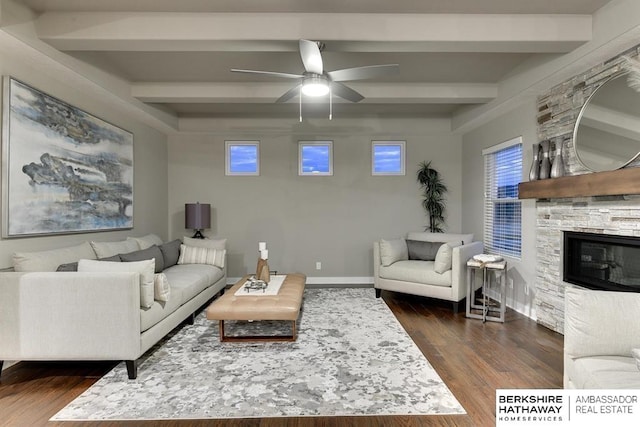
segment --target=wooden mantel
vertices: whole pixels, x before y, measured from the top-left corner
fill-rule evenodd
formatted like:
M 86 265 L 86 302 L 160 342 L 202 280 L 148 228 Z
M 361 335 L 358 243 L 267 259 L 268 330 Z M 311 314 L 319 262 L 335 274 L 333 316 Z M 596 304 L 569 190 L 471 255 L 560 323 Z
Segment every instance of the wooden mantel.
M 525 199 L 535 198 L 537 199 L 560 198 L 618 195 L 640 194 L 640 166 L 612 171 L 592 173 L 520 183 L 519 188 L 519 199 Z

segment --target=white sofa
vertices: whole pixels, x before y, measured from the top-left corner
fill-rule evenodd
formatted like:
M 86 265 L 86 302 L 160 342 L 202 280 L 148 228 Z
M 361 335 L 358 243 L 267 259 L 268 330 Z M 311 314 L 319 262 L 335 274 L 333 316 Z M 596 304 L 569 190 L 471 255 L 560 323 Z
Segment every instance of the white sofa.
M 374 243 L 373 252 L 374 276 L 374 285 L 376 296 L 380 297 L 381 290 L 387 290 L 434 298 L 453 302 L 454 311 L 458 311 L 460 301 L 466 297 L 466 262 L 472 257 L 483 252 L 483 242 L 473 241 L 473 234 L 434 233 L 424 232 L 409 232 L 405 238 L 387 240 L 383 239 Z
M 20 259 L 18 270 L 31 270 L 0 273 L 0 370 L 4 360 L 125 360 L 130 379 L 136 378 L 138 359 L 165 335 L 186 320 L 193 320 L 193 313 L 226 287 L 226 269 L 207 264 L 177 264 L 163 270 L 169 284 L 170 293 L 167 301 L 152 300 L 150 307 L 141 307 L 141 289 L 140 272 L 70 272 L 54 271 L 58 265 L 82 258 L 97 258 L 87 242 L 79 246 L 53 251 L 14 255 L 14 266 Z M 106 244 L 108 249 L 117 251 L 117 241 Z M 177 240 L 178 250 L 184 248 Z
M 632 349 L 640 349 L 640 323 L 637 318 L 640 311 L 640 293 L 600 291 L 571 287 L 567 287 L 565 294 L 564 357 L 564 388 L 573 389 L 640 389 L 640 361 L 632 356 Z

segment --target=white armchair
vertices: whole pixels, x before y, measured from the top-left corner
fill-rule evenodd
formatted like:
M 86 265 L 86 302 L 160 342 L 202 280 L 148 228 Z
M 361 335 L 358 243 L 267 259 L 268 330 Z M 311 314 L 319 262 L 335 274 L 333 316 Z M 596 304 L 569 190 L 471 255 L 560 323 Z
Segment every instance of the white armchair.
M 376 296 L 380 297 L 381 289 L 434 298 L 453 302 L 454 311 L 458 311 L 460 301 L 466 297 L 466 262 L 472 257 L 483 252 L 483 242 L 473 241 L 473 234 L 466 234 L 411 232 L 404 238 L 374 242 L 373 254 L 374 274 L 374 285 Z

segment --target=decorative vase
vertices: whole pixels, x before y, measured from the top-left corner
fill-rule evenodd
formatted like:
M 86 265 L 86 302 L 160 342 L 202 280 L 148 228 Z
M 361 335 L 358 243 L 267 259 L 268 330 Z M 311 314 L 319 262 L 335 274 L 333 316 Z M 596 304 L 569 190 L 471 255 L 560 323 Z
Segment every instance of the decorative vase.
M 540 162 L 539 179 L 549 179 L 550 175 L 551 164 L 549 156 L 550 140 L 543 140 L 540 144 L 542 152 L 542 157 Z
M 533 146 L 533 159 L 529 175 L 529 181 L 534 181 L 540 179 L 540 155 L 539 157 L 540 145 L 536 142 Z
M 562 155 L 562 139 L 558 138 L 555 143 L 555 155 L 553 163 L 551 169 L 550 174 L 551 178 L 556 178 L 564 176 L 565 172 Z

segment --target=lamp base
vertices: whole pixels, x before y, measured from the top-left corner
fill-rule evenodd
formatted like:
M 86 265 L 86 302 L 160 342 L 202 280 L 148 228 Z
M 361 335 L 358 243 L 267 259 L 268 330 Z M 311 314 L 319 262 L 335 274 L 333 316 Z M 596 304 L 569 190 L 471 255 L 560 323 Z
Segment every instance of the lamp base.
M 191 237 L 194 238 L 205 239 L 205 237 L 202 233 L 201 230 L 196 230 L 195 234 Z

